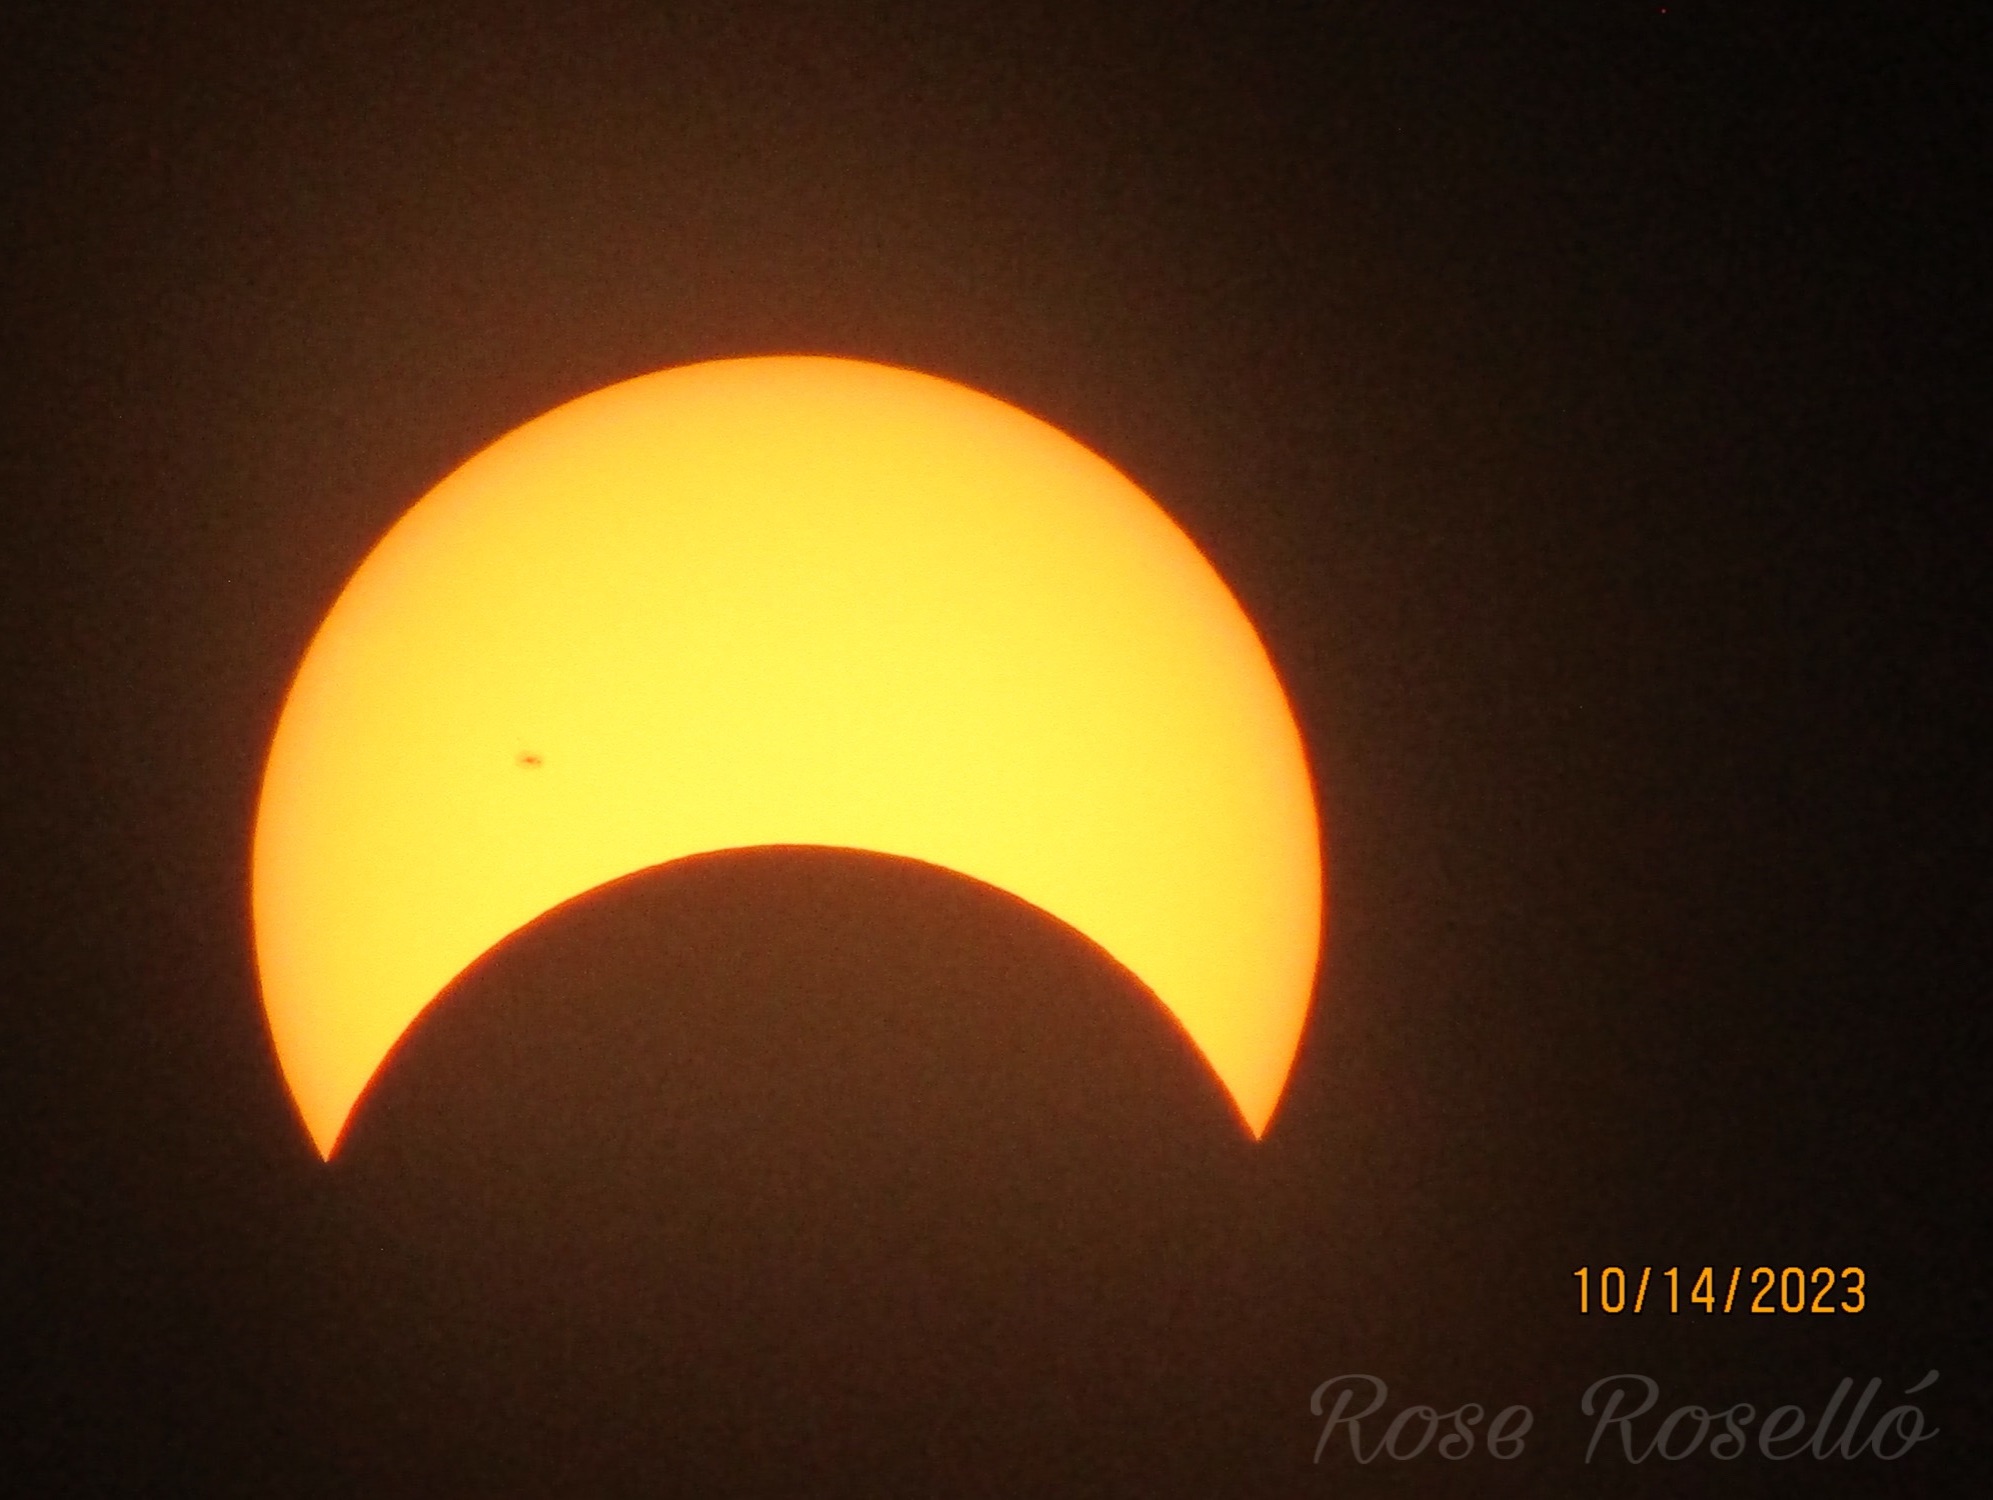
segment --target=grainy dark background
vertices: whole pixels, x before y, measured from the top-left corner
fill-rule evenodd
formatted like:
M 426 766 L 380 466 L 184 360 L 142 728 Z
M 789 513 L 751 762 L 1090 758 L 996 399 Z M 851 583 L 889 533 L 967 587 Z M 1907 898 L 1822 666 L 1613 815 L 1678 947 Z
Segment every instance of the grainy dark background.
M 16 3 L 0 17 L 4 798 L 5 1403 L 0 1471 L 29 1494 L 1965 1494 L 1986 1457 L 1985 1272 L 1964 1237 L 1985 1190 L 1972 1139 L 1984 1073 L 1989 788 L 1969 716 L 1985 692 L 1982 462 L 1988 22 L 1974 7 L 1797 8 L 1060 5 L 81 6 Z M 1334 909 L 1317 1013 L 1272 1135 L 1244 1150 L 1200 1071 L 1132 982 L 1046 918 L 953 877 L 849 854 L 758 852 L 651 873 L 555 914 L 487 959 L 412 1033 L 329 1170 L 292 1117 L 261 1021 L 246 933 L 246 852 L 263 747 L 313 626 L 374 539 L 438 477 L 517 422 L 614 379 L 701 358 L 794 350 L 876 358 L 959 379 L 1045 416 L 1128 470 L 1199 540 L 1259 623 L 1307 733 L 1328 826 Z M 1583 1387 L 1620 1369 L 1660 1379 L 1666 1403 L 1821 1406 L 1842 1375 L 1896 1393 L 1935 1368 L 1921 1401 L 1943 1434 L 1900 1462 L 1584 1462 Z M 1859 1317 L 1577 1316 L 1575 1266 L 1862 1264 L 1871 1308 Z M 1523 1458 L 1314 1463 L 1309 1391 L 1350 1370 L 1387 1378 L 1393 1402 L 1533 1407 Z

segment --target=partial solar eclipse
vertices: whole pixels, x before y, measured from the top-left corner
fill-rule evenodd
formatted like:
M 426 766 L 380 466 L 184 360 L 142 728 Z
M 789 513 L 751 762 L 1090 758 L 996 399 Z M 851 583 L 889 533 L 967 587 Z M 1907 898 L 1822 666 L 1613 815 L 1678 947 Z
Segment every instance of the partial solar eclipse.
M 1265 1132 L 1291 1066 L 1313 989 L 1322 931 L 1322 863 L 1316 809 L 1301 739 L 1269 658 L 1245 613 L 1191 541 L 1127 478 L 1072 438 L 997 399 L 912 371 L 825 357 L 715 361 L 651 374 L 579 398 L 511 432 L 452 473 L 399 520 L 361 564 L 313 638 L 283 707 L 266 765 L 253 842 L 255 956 L 278 1057 L 309 1133 L 328 1158 L 369 1079 L 421 1011 L 480 955 L 551 908 L 630 873 L 704 852 L 768 845 L 838 846 L 924 861 L 1001 888 L 1078 930 L 1145 984 L 1203 1054 L 1254 1135 Z

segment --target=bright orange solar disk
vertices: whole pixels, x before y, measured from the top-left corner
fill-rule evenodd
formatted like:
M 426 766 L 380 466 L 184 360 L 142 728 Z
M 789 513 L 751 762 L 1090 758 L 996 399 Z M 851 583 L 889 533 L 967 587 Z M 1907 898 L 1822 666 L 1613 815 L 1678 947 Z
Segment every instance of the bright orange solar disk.
M 335 602 L 300 667 L 270 749 L 254 838 L 253 900 L 258 969 L 279 1058 L 308 1129 L 329 1156 L 359 1095 L 397 1038 L 447 984 L 489 948 L 552 907 L 617 877 L 704 851 L 773 844 L 838 846 L 923 860 L 998 886 L 1073 926 L 1130 969 L 1180 1021 L 1258 1134 L 1274 1113 L 1310 1002 L 1321 934 L 1322 871 L 1316 809 L 1299 734 L 1261 641 L 1215 571 L 1157 506 L 1113 467 L 1052 427 L 991 397 L 915 372 L 821 357 L 715 361 L 641 377 L 580 398 L 508 434 L 444 480 L 386 534 Z

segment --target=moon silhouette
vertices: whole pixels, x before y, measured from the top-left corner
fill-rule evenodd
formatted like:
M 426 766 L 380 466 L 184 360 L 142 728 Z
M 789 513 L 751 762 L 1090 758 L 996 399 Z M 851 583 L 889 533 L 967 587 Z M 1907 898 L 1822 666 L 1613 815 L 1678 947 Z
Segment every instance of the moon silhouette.
M 327 1158 L 367 1083 L 411 1021 L 480 955 L 546 911 L 610 881 L 694 854 L 771 845 L 846 847 L 931 863 L 1004 890 L 1074 928 L 1141 980 L 1200 1050 L 1255 1136 L 1274 1114 L 1312 997 L 1324 915 L 1320 831 L 1301 738 L 1263 643 L 1218 574 L 1161 509 L 1111 465 L 1053 427 L 992 397 L 913 371 L 825 357 L 714 361 L 642 376 L 579 398 L 509 433 L 447 477 L 393 526 L 347 583 L 310 644 L 285 702 L 268 755 L 253 838 L 252 903 L 257 966 L 277 1055 L 307 1130 Z

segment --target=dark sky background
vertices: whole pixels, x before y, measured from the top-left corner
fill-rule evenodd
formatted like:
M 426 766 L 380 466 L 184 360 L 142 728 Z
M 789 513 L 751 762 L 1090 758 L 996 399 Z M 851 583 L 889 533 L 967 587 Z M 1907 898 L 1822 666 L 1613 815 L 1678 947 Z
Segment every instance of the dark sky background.
M 0 468 L 6 857 L 0 1051 L 7 1147 L 0 1470 L 25 1493 L 276 1495 L 1963 1495 L 1987 1462 L 1986 1269 L 1965 1242 L 1986 1174 L 1970 1143 L 1985 1079 L 1989 791 L 1967 712 L 1985 697 L 1980 391 L 1966 369 L 1987 338 L 1987 20 L 1972 7 L 1762 10 L 1700 4 L 1481 8 L 1381 5 L 656 6 L 8 6 L 0 26 Z M 621 378 L 695 359 L 800 350 L 902 363 L 988 390 L 1068 430 L 1141 482 L 1205 549 L 1259 624 L 1303 726 L 1324 807 L 1333 901 L 1316 1013 L 1272 1133 L 1242 1144 L 1202 1069 L 1131 978 L 1040 913 L 945 873 L 849 853 L 759 850 L 646 873 L 553 914 L 488 956 L 409 1034 L 328 1169 L 292 1114 L 261 1018 L 247 931 L 247 854 L 261 759 L 293 669 L 344 579 L 398 514 L 473 451 L 548 407 Z M 1943 1434 L 1900 1461 L 1585 1461 L 1584 1387 L 1621 1370 L 1660 1380 L 1663 1404 L 1823 1406 L 1843 1375 L 1921 1404 Z M 1314 1387 L 1359 1370 L 1389 1381 L 1390 1403 L 1532 1408 L 1522 1457 L 1315 1462 Z M 1576 1267 L 1864 1267 L 1861 1315 L 1577 1314 Z

